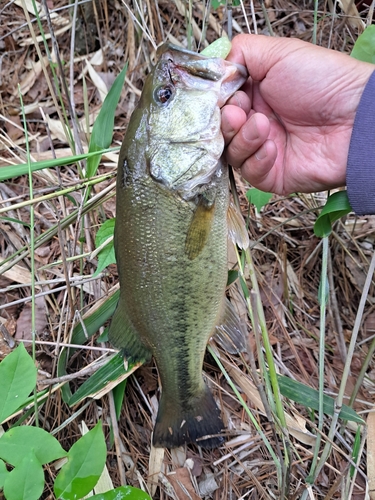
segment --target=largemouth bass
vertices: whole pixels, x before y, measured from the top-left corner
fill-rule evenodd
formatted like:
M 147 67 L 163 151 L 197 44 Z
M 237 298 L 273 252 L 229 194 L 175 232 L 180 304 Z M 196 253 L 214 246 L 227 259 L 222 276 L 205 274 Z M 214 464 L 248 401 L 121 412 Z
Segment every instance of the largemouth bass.
M 154 356 L 162 384 L 162 392 L 153 437 L 154 447 L 176 447 L 186 442 L 195 442 L 205 447 L 216 447 L 223 439 L 218 435 L 224 427 L 214 398 L 202 378 L 202 367 L 206 345 L 218 325 L 233 321 L 233 314 L 229 312 L 225 296 L 227 277 L 227 217 L 229 194 L 227 167 L 221 159 L 224 143 L 220 128 L 220 108 L 247 78 L 246 69 L 218 58 L 210 58 L 169 45 L 164 45 L 157 51 L 158 61 L 146 80 L 139 103 L 132 115 L 121 149 L 118 166 L 116 202 L 115 249 L 120 282 L 120 299 L 110 327 L 109 339 L 117 347 L 123 349 L 125 357 L 131 361 L 144 361 Z

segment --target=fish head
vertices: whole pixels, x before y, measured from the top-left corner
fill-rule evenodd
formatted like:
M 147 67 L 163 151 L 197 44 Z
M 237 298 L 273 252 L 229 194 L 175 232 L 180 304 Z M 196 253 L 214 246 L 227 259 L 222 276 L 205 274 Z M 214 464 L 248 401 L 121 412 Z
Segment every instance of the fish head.
M 233 93 L 243 84 L 247 77 L 246 68 L 218 58 L 210 58 L 165 43 L 158 51 L 159 60 L 145 82 L 140 105 L 148 107 L 147 120 L 147 161 L 150 175 L 154 180 L 170 190 L 178 191 L 184 199 L 193 198 L 202 185 L 209 184 L 215 175 L 220 175 L 220 168 L 218 164 L 224 148 L 224 140 L 220 129 L 221 119 L 220 108 Z

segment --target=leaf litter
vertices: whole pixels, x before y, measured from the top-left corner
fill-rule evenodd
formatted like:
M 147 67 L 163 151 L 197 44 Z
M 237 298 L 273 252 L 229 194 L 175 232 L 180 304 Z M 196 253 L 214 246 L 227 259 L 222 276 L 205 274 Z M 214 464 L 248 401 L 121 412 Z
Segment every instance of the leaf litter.
M 34 159 L 69 156 L 79 143 L 86 152 L 90 141 L 87 133 L 99 111 L 103 95 L 128 61 L 128 72 L 115 119 L 113 146 L 119 145 L 155 55 L 154 45 L 167 40 L 197 49 L 205 47 L 228 28 L 224 6 L 207 12 L 204 2 L 192 3 L 191 37 L 186 29 L 189 4 L 181 1 L 95 2 L 91 20 L 78 6 L 78 21 L 83 37 L 77 37 L 77 50 L 73 57 L 70 53 L 71 9 L 62 0 L 49 3 L 53 32 L 49 29 L 40 3 L 41 22 L 54 65 L 61 60 L 63 73 L 57 72 L 60 87 L 63 77 L 73 92 L 74 107 L 69 109 L 67 96 L 53 100 L 46 79 L 54 79 L 41 41 L 41 60 L 20 2 L 8 3 L 1 11 L 3 22 L 0 27 L 1 69 L 1 98 L 0 165 L 26 163 L 26 143 L 22 128 L 17 86 L 20 82 L 26 112 L 30 151 Z M 116 450 L 109 439 L 113 421 L 108 396 L 69 408 L 59 390 L 53 392 L 40 409 L 44 429 L 53 432 L 67 451 L 80 436 L 79 423 L 82 417 L 91 429 L 101 417 L 106 435 L 108 451 L 107 467 L 112 484 L 119 487 L 121 474 L 115 452 L 119 451 L 127 483 L 151 492 L 153 498 L 215 498 L 279 498 L 275 464 L 249 417 L 210 355 L 205 356 L 205 376 L 221 408 L 226 425 L 227 441 L 219 450 L 203 451 L 196 447 L 163 452 L 149 448 L 158 399 L 158 376 L 153 363 L 140 368 L 128 379 L 125 398 L 119 419 Z M 242 211 L 247 227 L 277 372 L 314 388 L 318 388 L 319 292 L 321 261 L 321 241 L 312 233 L 318 210 L 326 198 L 322 194 L 285 198 L 275 196 L 259 211 L 248 205 L 246 196 L 249 186 L 236 174 L 236 180 Z M 99 173 L 109 175 L 93 187 L 90 195 L 96 199 L 85 211 L 83 189 L 35 204 L 35 236 L 43 241 L 35 254 L 37 306 L 37 341 L 49 341 L 54 345 L 36 344 L 39 379 L 57 377 L 56 367 L 62 344 L 70 341 L 77 310 L 83 315 L 93 311 L 118 281 L 116 266 L 112 265 L 90 281 L 98 266 L 94 240 L 99 227 L 114 216 L 114 191 L 105 191 L 113 182 L 117 153 L 110 153 L 100 161 Z M 329 271 L 331 278 L 326 325 L 325 388 L 328 395 L 337 395 L 363 286 L 374 249 L 374 218 L 349 216 L 335 224 L 329 243 Z M 1 188 L 0 208 L 9 207 L 0 223 L 1 286 L 0 317 L 7 334 L 0 333 L 2 357 L 10 350 L 7 336 L 18 342 L 16 330 L 30 336 L 31 295 L 30 214 L 28 180 L 25 175 L 6 182 Z M 349 470 L 356 425 L 340 426 L 334 436 L 334 446 L 311 492 L 311 498 L 372 498 L 374 470 L 374 425 L 371 411 L 374 403 L 375 366 L 371 358 L 364 379 L 352 406 L 365 420 L 369 414 L 367 448 L 362 451 L 354 477 Z M 269 34 L 269 24 L 274 34 L 311 41 L 314 24 L 313 1 L 265 0 L 263 9 L 259 0 L 232 7 L 234 33 L 247 31 L 246 22 L 259 33 Z M 284 400 L 293 459 L 288 473 L 290 483 L 289 498 L 300 498 L 311 464 L 316 433 L 316 415 L 301 404 Z M 349 53 L 370 11 L 363 2 L 338 2 L 334 18 L 331 14 L 332 2 L 319 1 L 317 35 L 320 45 Z M 216 346 L 215 350 L 266 437 L 276 449 L 279 436 L 274 434 L 253 375 L 247 370 L 247 360 L 228 353 Z M 370 349 L 374 334 L 374 283 L 371 284 L 344 401 L 347 405 Z M 33 173 L 34 197 L 80 184 L 82 163 Z M 88 349 L 75 351 L 68 362 L 68 373 L 73 375 L 97 360 L 103 352 Z M 235 282 L 227 292 L 242 318 L 246 317 L 246 306 Z M 46 469 L 47 485 L 42 498 L 49 498 L 57 471 L 50 467 Z M 83 377 L 69 381 L 73 392 L 88 378 Z M 252 332 L 250 341 L 258 369 L 261 369 Z M 69 130 L 62 126 L 62 104 L 66 110 Z M 89 338 L 88 347 L 112 347 Z M 31 23 L 38 41 L 43 39 L 36 22 Z M 328 432 L 330 417 L 325 415 L 324 432 Z M 32 1 L 26 7 L 34 20 Z M 57 41 L 59 55 L 53 50 L 52 41 Z M 14 203 L 25 204 L 12 211 Z M 57 225 L 61 229 L 48 232 Z M 78 277 L 80 286 L 73 286 Z M 236 268 L 235 257 L 230 262 Z

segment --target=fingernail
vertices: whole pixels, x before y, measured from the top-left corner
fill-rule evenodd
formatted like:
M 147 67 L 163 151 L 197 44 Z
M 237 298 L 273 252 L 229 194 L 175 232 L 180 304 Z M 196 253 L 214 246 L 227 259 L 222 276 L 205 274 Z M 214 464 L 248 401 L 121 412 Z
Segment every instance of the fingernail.
M 265 146 L 264 145 L 260 147 L 255 154 L 256 159 L 258 160 L 262 160 L 267 157 L 267 151 Z
M 243 128 L 245 128 L 244 133 L 244 134 L 247 138 L 247 140 L 249 140 L 253 141 L 258 139 L 259 137 L 259 133 L 256 122 L 253 118 L 250 118 Z

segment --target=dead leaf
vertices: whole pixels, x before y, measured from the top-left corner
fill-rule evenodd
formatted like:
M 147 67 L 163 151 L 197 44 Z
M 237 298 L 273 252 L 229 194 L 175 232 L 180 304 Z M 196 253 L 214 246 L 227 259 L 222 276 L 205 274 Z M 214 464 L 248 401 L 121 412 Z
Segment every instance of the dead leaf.
M 32 340 L 32 307 L 30 303 L 27 303 L 24 307 L 17 321 L 17 324 L 15 338 L 17 339 Z M 44 330 L 48 325 L 45 302 L 45 296 L 35 298 L 35 330 L 40 333 L 44 331 Z
M 163 448 L 155 448 L 151 443 L 151 449 L 149 459 L 149 466 L 147 486 L 150 492 L 152 499 L 156 492 L 158 485 L 158 478 L 160 473 L 162 472 L 165 449 Z
M 201 497 L 196 493 L 193 485 L 191 479 L 190 474 L 188 469 L 182 466 L 172 473 L 167 476 L 168 480 L 172 485 L 174 489 L 179 500 L 201 500 Z

